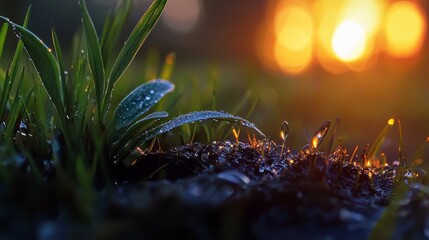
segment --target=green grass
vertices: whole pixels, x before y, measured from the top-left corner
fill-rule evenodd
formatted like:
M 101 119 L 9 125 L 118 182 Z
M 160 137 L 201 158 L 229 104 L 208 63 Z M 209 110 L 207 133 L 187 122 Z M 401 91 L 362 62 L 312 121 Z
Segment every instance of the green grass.
M 167 80 L 172 74 L 174 67 L 174 54 L 169 54 L 158 78 L 139 85 L 117 104 L 112 104 L 113 90 L 132 62 L 162 13 L 167 0 L 155 0 L 138 22 L 119 51 L 115 51 L 125 22 L 131 9 L 131 0 L 120 1 L 114 13 L 107 15 L 101 35 L 97 33 L 84 0 L 79 1 L 82 19 L 82 29 L 73 39 L 71 65 L 66 67 L 61 44 L 55 30 L 51 30 L 52 49 L 27 28 L 30 12 L 28 11 L 24 24 L 19 25 L 4 17 L 0 17 L 4 22 L 0 34 L 0 49 L 3 50 L 4 41 L 10 25 L 19 39 L 15 55 L 2 81 L 0 105 L 0 115 L 6 118 L 3 139 L 6 149 L 14 149 L 10 156 L 25 154 L 37 179 L 42 180 L 41 163 L 34 161 L 45 158 L 52 159 L 60 176 L 70 177 L 85 189 L 89 189 L 96 176 L 102 176 L 104 182 L 109 186 L 109 171 L 140 147 L 149 146 L 152 139 L 175 128 L 186 124 L 210 119 L 227 121 L 251 128 L 264 138 L 263 133 L 245 119 L 227 113 L 215 111 L 215 96 L 212 97 L 212 110 L 188 113 L 163 122 L 170 115 L 161 108 L 166 104 L 162 101 L 156 111 L 150 111 L 166 94 L 174 90 L 175 85 Z M 222 135 L 220 129 L 205 129 L 209 139 Z M 26 64 L 20 62 L 24 45 L 31 62 Z M 28 144 L 17 145 L 17 134 L 25 135 L 22 141 Z M 24 132 L 18 127 L 25 123 L 29 125 Z M 195 90 L 184 88 L 182 94 Z M 241 108 L 243 102 L 236 107 Z M 89 195 L 87 190 L 85 196 Z

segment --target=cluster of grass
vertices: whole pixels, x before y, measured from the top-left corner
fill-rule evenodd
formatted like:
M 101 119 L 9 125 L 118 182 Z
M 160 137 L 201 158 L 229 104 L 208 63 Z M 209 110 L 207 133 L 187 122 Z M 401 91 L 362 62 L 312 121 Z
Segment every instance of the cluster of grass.
M 90 16 L 84 0 L 79 1 L 82 19 L 82 30 L 72 39 L 70 67 L 66 65 L 61 46 L 54 27 L 51 31 L 52 48 L 47 47 L 44 42 L 26 28 L 30 17 L 29 9 L 22 25 L 17 24 L 5 17 L 0 17 L 3 22 L 0 32 L 0 58 L 4 48 L 7 35 L 10 29 L 16 34 L 18 41 L 13 58 L 6 68 L 0 68 L 1 91 L 0 100 L 0 115 L 2 120 L 0 128 L 0 178 L 11 187 L 17 172 L 24 172 L 28 181 L 42 183 L 54 175 L 57 181 L 76 187 L 86 203 L 91 203 L 95 183 L 107 186 L 112 185 L 112 178 L 109 174 L 115 166 L 141 148 L 150 147 L 150 140 L 162 134 L 185 124 L 211 119 L 230 122 L 251 128 L 262 136 L 265 136 L 253 124 L 242 118 L 223 112 L 210 110 L 188 113 L 166 121 L 169 114 L 163 110 L 164 104 L 154 107 L 166 94 L 174 90 L 174 84 L 167 80 L 170 76 L 174 65 L 174 55 L 169 55 L 160 76 L 137 87 L 116 105 L 112 105 L 112 96 L 116 84 L 130 65 L 163 11 L 167 0 L 155 0 L 138 22 L 123 45 L 117 49 L 122 30 L 131 9 L 132 0 L 119 1 L 115 12 L 107 15 L 101 35 L 98 35 Z M 193 137 L 188 127 L 183 127 L 184 139 L 188 141 Z M 207 133 L 211 139 L 217 130 L 206 129 Z

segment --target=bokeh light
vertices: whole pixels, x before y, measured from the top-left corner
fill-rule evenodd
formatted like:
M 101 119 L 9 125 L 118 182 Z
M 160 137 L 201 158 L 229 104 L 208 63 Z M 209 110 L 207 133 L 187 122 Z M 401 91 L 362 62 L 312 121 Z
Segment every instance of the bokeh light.
M 422 46 L 426 32 L 426 23 L 422 12 L 415 3 L 408 1 L 401 1 L 393 4 L 388 10 L 386 14 L 385 32 L 386 51 L 393 56 L 401 58 L 405 58 L 410 57 L 418 53 Z
M 164 24 L 170 29 L 175 32 L 180 33 L 187 33 L 192 31 L 196 27 L 199 20 L 200 20 L 202 8 L 202 0 L 175 0 L 173 1 L 168 1 L 164 10 L 164 12 L 161 18 Z
M 280 8 L 279 12 L 274 19 L 276 40 L 274 46 L 274 52 L 276 61 L 279 67 L 283 70 L 290 73 L 298 73 L 307 68 L 311 61 L 312 57 L 313 33 L 313 24 L 310 12 L 303 6 L 290 4 L 279 4 Z
M 341 60 L 347 62 L 353 61 L 359 59 L 364 53 L 367 43 L 367 37 L 363 26 L 353 21 L 347 20 L 338 26 L 333 36 L 332 41 L 332 47 L 337 57 Z
M 272 2 L 276 4 L 270 4 L 267 10 L 267 19 L 261 32 L 264 36 L 257 39 L 264 39 L 264 44 L 257 44 L 269 50 L 259 50 L 262 61 L 271 69 L 276 68 L 282 72 L 296 74 L 301 73 L 318 65 L 331 73 L 338 74 L 347 71 L 364 71 L 372 68 L 381 60 L 380 55 L 385 54 L 392 58 L 409 58 L 418 54 L 422 47 L 426 34 L 426 18 L 418 1 L 359 0 L 337 1 L 335 5 L 329 0 L 282 1 L 278 0 Z M 266 60 L 270 58 L 274 61 Z

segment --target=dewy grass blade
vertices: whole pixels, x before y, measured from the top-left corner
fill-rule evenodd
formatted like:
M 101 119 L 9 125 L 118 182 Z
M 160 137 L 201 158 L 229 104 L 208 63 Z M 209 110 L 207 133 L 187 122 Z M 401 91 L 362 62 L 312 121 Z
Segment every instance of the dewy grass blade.
M 128 126 L 140 117 L 159 101 L 164 95 L 174 90 L 174 84 L 171 83 L 165 80 L 161 80 L 157 79 L 141 85 L 134 90 L 121 101 L 115 111 L 114 116 L 114 130 L 120 130 Z
M 17 33 L 24 44 L 28 53 L 33 61 L 32 61 L 42 81 L 47 92 L 51 98 L 54 105 L 62 120 L 64 120 L 65 116 L 63 103 L 60 92 L 61 90 L 59 84 L 61 81 L 61 76 L 59 67 L 57 62 L 51 51 L 38 37 L 28 30 L 23 27 L 19 25 L 14 24 L 10 22 L 14 27 L 15 32 Z M 65 124 L 65 121 L 62 123 Z
M 93 77 L 95 87 L 95 91 L 97 100 L 97 104 L 99 112 L 100 122 L 101 120 L 102 112 L 101 112 L 104 93 L 106 84 L 105 77 L 104 65 L 98 38 L 94 25 L 91 19 L 86 6 L 85 0 L 78 0 L 81 8 L 82 19 L 88 52 L 88 56 L 89 62 Z
M 105 112 L 109 101 L 110 101 L 111 92 L 113 88 L 113 86 L 122 75 L 131 63 L 140 48 L 144 42 L 146 38 L 156 23 L 163 10 L 167 0 L 155 0 L 150 7 L 142 17 L 139 21 L 126 41 L 117 58 L 112 68 L 108 81 L 107 91 L 105 97 L 103 104 L 103 112 Z
M 255 131 L 259 135 L 265 139 L 266 137 L 254 124 L 240 117 L 235 116 L 228 113 L 216 111 L 201 111 L 197 112 L 193 112 L 181 115 L 169 121 L 149 130 L 148 132 L 137 138 L 123 150 L 128 151 L 126 150 L 133 149 L 143 144 L 149 140 L 159 135 L 169 131 L 175 128 L 184 124 L 196 122 L 200 122 L 206 120 L 216 120 L 225 121 L 247 127 Z

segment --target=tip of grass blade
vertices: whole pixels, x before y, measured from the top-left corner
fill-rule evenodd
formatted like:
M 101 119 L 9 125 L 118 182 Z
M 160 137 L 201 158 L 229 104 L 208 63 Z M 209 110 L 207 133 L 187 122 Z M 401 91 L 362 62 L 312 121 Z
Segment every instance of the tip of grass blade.
M 388 120 L 386 125 L 380 133 L 372 145 L 367 155 L 369 160 L 374 160 L 376 156 L 380 150 L 383 143 L 387 135 L 388 134 L 395 123 L 395 119 L 393 118 L 388 119 Z

